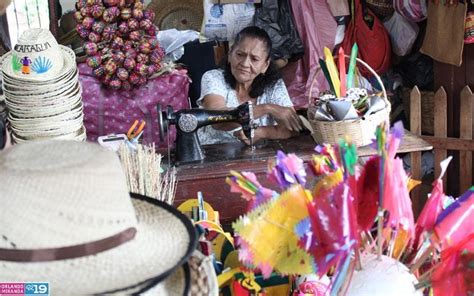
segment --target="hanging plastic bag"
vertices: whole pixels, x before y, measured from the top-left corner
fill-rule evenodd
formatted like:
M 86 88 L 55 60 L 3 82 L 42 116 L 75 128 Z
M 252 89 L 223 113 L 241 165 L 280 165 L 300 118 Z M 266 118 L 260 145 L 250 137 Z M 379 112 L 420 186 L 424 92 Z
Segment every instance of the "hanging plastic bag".
M 199 33 L 193 30 L 189 30 L 179 31 L 175 29 L 170 29 L 168 30 L 164 30 L 159 32 L 157 37 L 160 45 L 165 51 L 166 55 L 166 59 L 170 59 L 171 61 L 175 61 L 181 58 L 184 53 L 184 44 L 190 42 L 199 38 Z
M 426 0 L 394 0 L 393 5 L 396 11 L 408 19 L 415 22 L 419 22 L 427 18 L 427 5 Z
M 304 55 L 304 48 L 293 20 L 293 15 L 291 11 L 289 0 L 265 0 L 261 7 L 256 9 L 254 19 L 255 25 L 265 30 L 269 35 L 273 44 L 273 50 L 272 55 L 274 59 L 278 59 L 283 58 L 292 61 L 299 59 Z
M 211 0 L 203 0 L 204 14 L 200 39 L 201 42 L 212 41 L 228 41 L 232 42 L 237 34 L 239 32 L 244 28 L 253 25 L 253 20 L 255 13 L 255 5 L 252 3 L 248 4 L 244 3 L 240 4 L 213 4 Z
M 391 50 L 390 39 L 382 23 L 366 6 L 365 0 L 354 0 L 354 14 L 352 20 L 349 22 L 342 45 L 346 53 L 350 53 L 354 43 L 357 43 L 359 49 L 358 53 L 358 57 L 365 62 L 378 74 L 382 74 L 387 71 L 391 64 Z M 372 76 L 365 69 L 361 69 L 361 73 L 365 76 Z
M 391 40 L 392 49 L 395 54 L 399 56 L 404 56 L 409 53 L 415 41 L 419 31 L 418 25 L 402 16 L 397 12 L 395 12 L 390 19 L 383 23 L 389 35 Z

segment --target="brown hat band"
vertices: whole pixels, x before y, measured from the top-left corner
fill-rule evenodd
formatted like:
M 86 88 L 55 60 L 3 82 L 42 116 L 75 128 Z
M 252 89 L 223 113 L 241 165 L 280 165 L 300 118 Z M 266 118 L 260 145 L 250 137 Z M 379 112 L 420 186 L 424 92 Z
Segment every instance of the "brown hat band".
M 0 260 L 18 262 L 39 262 L 59 260 L 76 258 L 91 255 L 114 248 L 133 239 L 136 234 L 136 228 L 128 228 L 128 229 L 107 238 L 88 243 L 65 247 L 45 249 L 8 249 L 0 248 Z

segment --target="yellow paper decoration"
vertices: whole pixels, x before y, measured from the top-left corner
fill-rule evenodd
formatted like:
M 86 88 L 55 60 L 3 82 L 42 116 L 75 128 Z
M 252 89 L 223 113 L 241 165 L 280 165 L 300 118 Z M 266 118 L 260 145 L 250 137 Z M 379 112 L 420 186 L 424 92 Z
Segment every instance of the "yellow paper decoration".
M 343 173 L 341 167 L 334 172 L 335 173 L 329 174 L 327 175 L 317 182 L 313 189 L 313 196 L 316 197 L 320 195 L 322 191 L 326 191 L 330 190 L 343 181 Z
M 306 252 L 297 246 L 298 238 L 294 231 L 297 224 L 309 215 L 306 206 L 308 193 L 301 185 L 297 184 L 292 186 L 284 192 L 276 199 L 262 205 L 247 215 L 240 219 L 233 225 L 234 229 L 238 234 L 248 245 L 253 254 L 253 263 L 258 266 L 261 264 L 270 266 L 277 271 L 283 274 L 308 274 L 314 272 L 312 264 L 311 256 Z
M 393 248 L 393 252 L 392 257 L 397 260 L 398 260 L 405 250 L 406 246 L 407 246 L 410 239 L 409 233 L 401 227 L 398 231 L 397 236 L 396 236 Z
M 414 179 L 410 177 L 409 176 L 407 183 L 409 193 L 410 191 L 411 193 L 412 189 L 422 183 L 421 181 Z

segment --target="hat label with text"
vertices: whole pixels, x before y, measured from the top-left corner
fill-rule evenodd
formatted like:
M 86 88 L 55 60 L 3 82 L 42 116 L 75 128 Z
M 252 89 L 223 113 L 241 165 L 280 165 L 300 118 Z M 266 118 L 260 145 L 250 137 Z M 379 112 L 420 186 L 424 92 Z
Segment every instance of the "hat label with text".
M 25 53 L 37 52 L 41 52 L 46 50 L 49 48 L 51 48 L 51 46 L 49 42 L 46 42 L 42 44 L 27 45 L 23 45 L 19 44 L 15 45 L 14 50 L 18 52 Z
M 28 283 L 0 283 L 0 296 L 15 295 L 35 295 L 48 296 L 50 295 L 49 288 L 49 283 L 42 282 L 38 283 L 26 282 Z

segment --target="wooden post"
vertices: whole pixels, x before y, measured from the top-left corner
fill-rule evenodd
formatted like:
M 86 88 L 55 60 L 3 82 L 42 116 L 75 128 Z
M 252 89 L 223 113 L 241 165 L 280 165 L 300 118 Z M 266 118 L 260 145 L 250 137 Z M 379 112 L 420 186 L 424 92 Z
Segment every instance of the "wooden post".
M 460 96 L 460 139 L 473 140 L 473 124 L 474 102 L 474 96 L 469 86 L 465 86 L 462 90 Z M 460 192 L 461 194 L 467 190 L 473 183 L 472 174 L 473 172 L 472 151 L 466 150 L 460 150 L 460 166 L 459 170 L 460 178 Z
M 416 85 L 410 92 L 410 131 L 417 136 L 421 136 L 421 93 Z M 410 152 L 411 172 L 411 178 L 422 181 L 422 171 L 421 167 L 422 159 L 422 152 Z M 411 193 L 412 205 L 414 211 L 416 215 L 420 212 L 423 206 L 424 202 L 421 192 L 421 188 L 418 186 L 413 189 Z
M 438 138 L 447 138 L 447 95 L 443 87 L 440 87 L 436 92 L 434 98 L 434 136 Z M 435 179 L 441 174 L 440 162 L 447 157 L 447 150 L 443 149 L 435 149 L 434 155 Z M 443 179 L 444 189 L 446 187 L 448 176 Z

